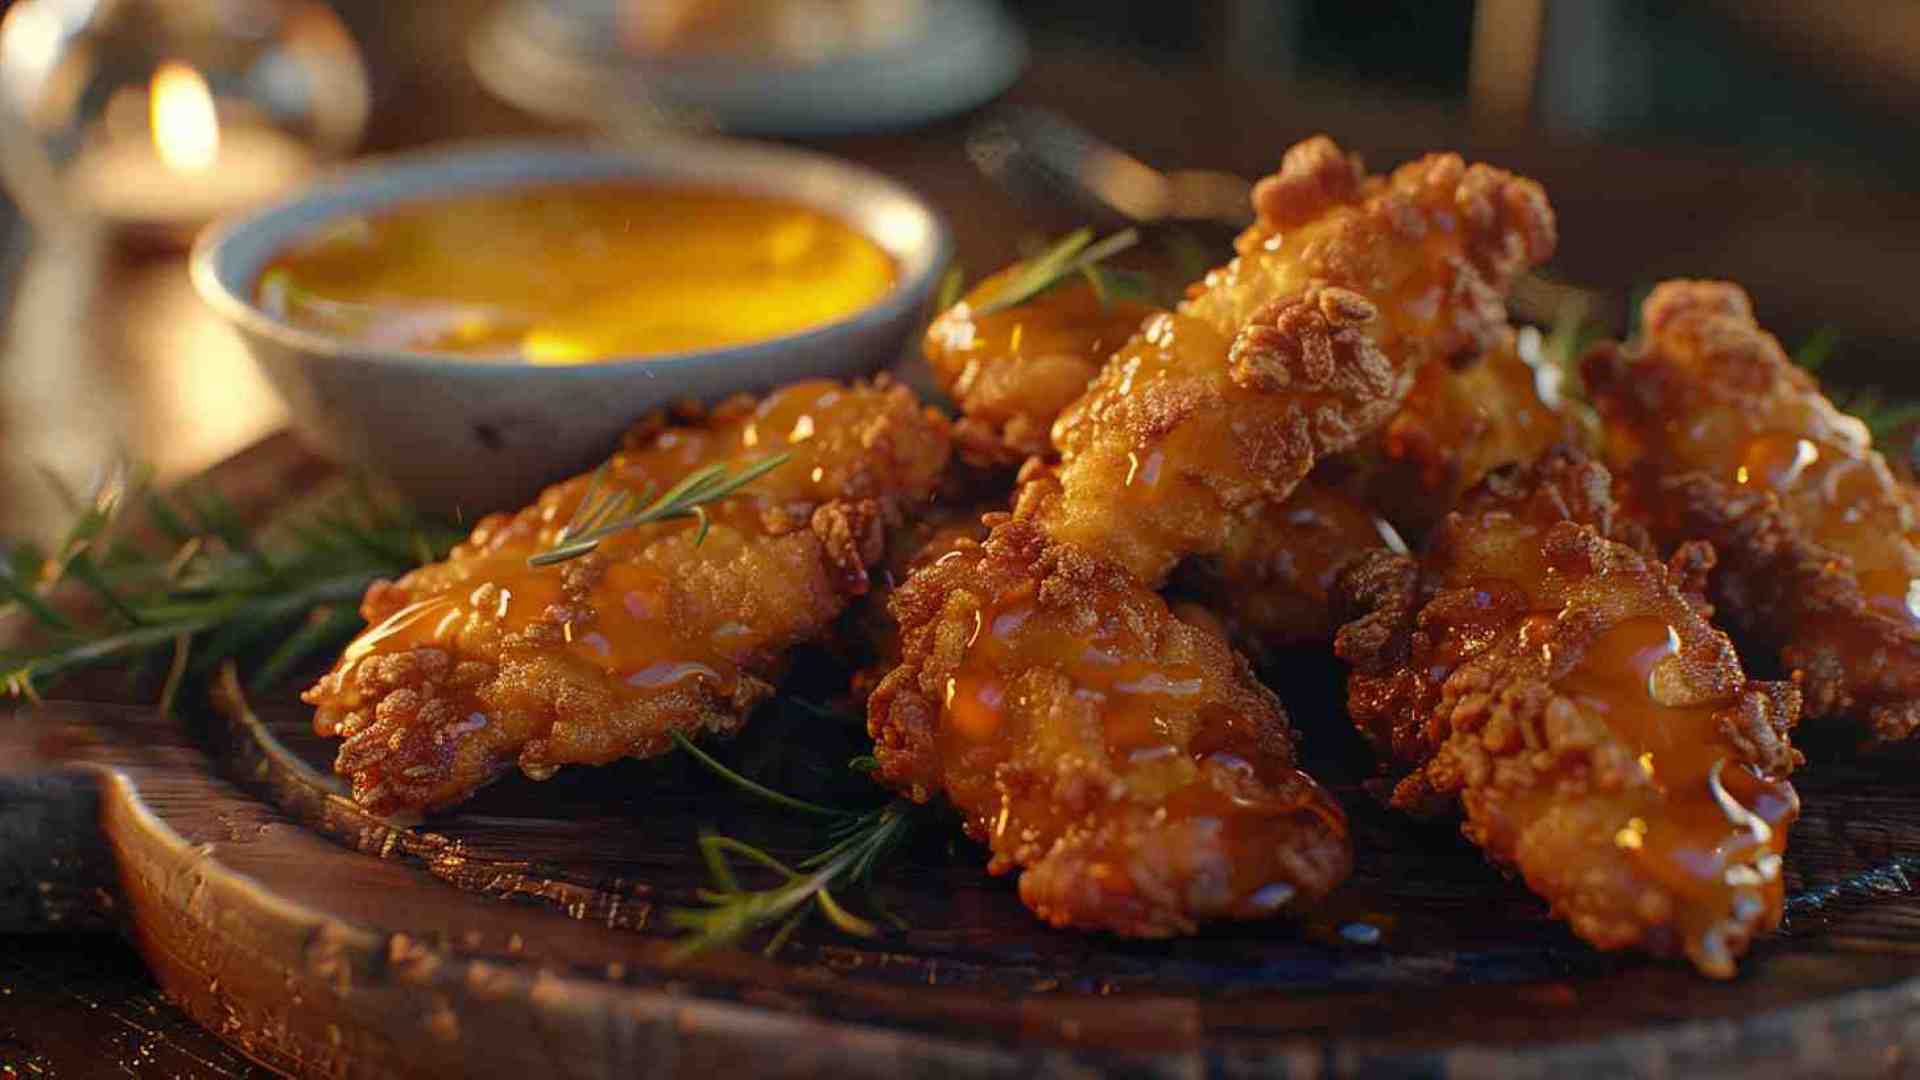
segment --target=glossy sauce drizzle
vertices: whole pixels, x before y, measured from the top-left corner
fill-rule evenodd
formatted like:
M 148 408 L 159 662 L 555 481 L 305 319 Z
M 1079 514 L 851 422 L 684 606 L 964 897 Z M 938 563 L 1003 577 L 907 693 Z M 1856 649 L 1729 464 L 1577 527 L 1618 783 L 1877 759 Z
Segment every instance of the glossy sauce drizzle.
M 1025 369 L 1044 357 L 1077 360 L 1089 374 L 1134 333 L 1153 308 L 1127 299 L 1104 299 L 1088 284 L 1078 280 L 1057 286 L 1012 307 L 981 313 L 980 308 L 991 303 L 1023 267 L 1018 265 L 994 274 L 972 289 L 963 301 L 941 313 L 928 328 L 926 347 L 928 361 L 949 380 L 960 378 L 971 362 L 1005 364 Z M 1068 387 L 1068 401 L 1085 386 L 1084 374 L 1078 386 Z
M 1787 432 L 1773 432 L 1754 438 L 1741 447 L 1732 478 L 1738 486 L 1777 493 L 1785 510 L 1821 545 L 1850 558 L 1863 593 L 1875 609 L 1920 627 L 1920 558 L 1916 552 L 1911 515 L 1892 488 L 1893 480 L 1874 462 L 1848 450 Z
M 1781 860 L 1789 827 L 1797 815 L 1798 799 L 1789 781 L 1760 776 L 1723 734 L 1718 715 L 1732 702 L 1685 706 L 1661 704 L 1681 692 L 1683 644 L 1675 628 L 1659 617 L 1642 616 L 1626 620 L 1602 632 L 1560 690 L 1605 724 L 1653 784 L 1653 790 L 1633 789 L 1629 794 L 1644 807 L 1624 813 L 1614 837 L 1615 846 L 1629 855 L 1637 868 L 1684 900 L 1675 916 L 1690 940 L 1712 933 L 1715 924 L 1761 903 L 1776 913 L 1782 901 Z
M 995 848 L 1018 842 L 1047 844 L 1087 814 L 1086 804 L 1061 805 L 1051 779 L 1005 786 L 993 782 L 1011 755 L 1103 764 L 1122 779 L 1123 790 L 1088 791 L 1095 801 L 1128 803 L 1161 813 L 1154 821 L 1195 823 L 1227 851 L 1235 909 L 1244 916 L 1278 908 L 1294 896 L 1281 857 L 1298 835 L 1288 815 L 1304 810 L 1337 817 L 1337 810 L 1304 802 L 1298 792 L 1319 790 L 1289 764 L 1257 761 L 1257 750 L 1228 733 L 1229 719 L 1219 715 L 1213 676 L 1195 666 L 1153 659 L 1144 643 L 1104 622 L 1091 637 L 1071 615 L 1041 607 L 1031 581 L 1011 587 L 978 612 L 962 663 L 947 683 L 939 737 L 951 797 Z M 1275 788 L 1282 774 L 1299 785 L 1284 793 Z
M 369 656 L 429 646 L 482 656 L 502 639 L 545 624 L 558 632 L 558 642 L 539 646 L 563 650 L 608 676 L 630 696 L 658 694 L 695 680 L 724 696 L 732 691 L 740 658 L 769 644 L 764 633 L 746 621 L 701 625 L 696 635 L 675 615 L 684 585 L 670 577 L 671 559 L 658 563 L 644 557 L 647 546 L 691 527 L 686 521 L 647 526 L 608 538 L 600 547 L 605 569 L 580 596 L 570 597 L 563 586 L 568 565 L 529 567 L 526 558 L 552 545 L 587 493 L 589 478 L 579 477 L 548 490 L 534 506 L 514 516 L 487 519 L 447 562 L 416 572 L 403 583 L 411 600 L 398 610 L 366 612 L 376 623 L 347 646 L 335 671 L 344 673 Z M 694 468 L 720 460 L 739 466 L 788 450 L 793 458 L 756 482 L 748 491 L 708 509 L 714 526 L 701 547 L 714 560 L 724 560 L 763 531 L 762 516 L 767 507 L 821 502 L 844 477 L 827 471 L 829 455 L 814 453 L 815 439 L 870 416 L 871 406 L 837 383 L 819 381 L 791 385 L 727 421 L 710 427 L 668 428 L 642 449 L 619 452 L 610 462 L 607 481 L 638 494 L 666 489 Z

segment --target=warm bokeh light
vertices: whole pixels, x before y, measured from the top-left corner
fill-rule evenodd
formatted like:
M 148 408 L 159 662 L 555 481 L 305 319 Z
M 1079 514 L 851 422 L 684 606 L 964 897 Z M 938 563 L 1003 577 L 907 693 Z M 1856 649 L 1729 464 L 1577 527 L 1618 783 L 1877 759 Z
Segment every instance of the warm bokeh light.
M 198 71 L 183 63 L 170 61 L 160 64 L 152 80 L 150 99 L 151 123 L 155 146 L 162 160 L 169 168 L 182 173 L 201 173 L 211 168 L 219 155 L 220 131 L 215 103 L 208 84 Z

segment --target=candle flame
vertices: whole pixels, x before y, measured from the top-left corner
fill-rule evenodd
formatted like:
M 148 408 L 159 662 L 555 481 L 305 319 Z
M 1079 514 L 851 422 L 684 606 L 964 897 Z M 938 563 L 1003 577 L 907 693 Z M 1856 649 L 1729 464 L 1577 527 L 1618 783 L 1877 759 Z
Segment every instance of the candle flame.
M 150 95 L 150 120 L 155 147 L 161 159 L 169 168 L 182 173 L 204 173 L 213 166 L 219 154 L 220 135 L 215 103 L 209 87 L 203 76 L 188 64 L 168 60 L 158 67 L 152 81 Z

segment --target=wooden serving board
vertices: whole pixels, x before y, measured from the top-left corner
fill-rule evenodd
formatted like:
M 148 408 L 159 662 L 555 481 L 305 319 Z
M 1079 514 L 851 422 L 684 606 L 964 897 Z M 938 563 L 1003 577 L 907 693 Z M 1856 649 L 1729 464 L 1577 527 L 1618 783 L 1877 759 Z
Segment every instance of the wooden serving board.
M 1912 755 L 1867 761 L 1825 751 L 1796 778 L 1806 806 L 1789 854 L 1790 917 L 1784 932 L 1758 944 L 1735 981 L 1709 982 L 1681 964 L 1594 952 L 1573 939 L 1521 886 L 1503 879 L 1448 827 L 1413 825 L 1375 809 L 1358 787 L 1365 765 L 1341 733 L 1326 678 L 1308 672 L 1284 695 L 1353 816 L 1360 863 L 1352 883 L 1314 915 L 1148 944 L 1051 931 L 1035 922 L 957 830 L 932 829 L 882 878 L 879 895 L 910 928 L 863 940 L 812 923 L 775 957 L 725 951 L 674 963 L 666 910 L 691 904 L 706 879 L 693 839 L 710 826 L 796 854 L 809 842 L 801 826 L 743 803 L 675 760 L 564 773 L 546 784 L 506 781 L 456 813 L 407 830 L 370 818 L 338 793 L 325 769 L 330 753 L 297 703 L 262 701 L 252 715 L 204 709 L 170 722 L 145 706 L 89 700 L 0 713 L 0 932 L 115 925 L 131 938 L 168 994 L 197 1020 L 253 1059 L 290 1072 L 325 1076 L 936 1075 L 1503 1075 L 1876 1075 L 1906 1072 L 1920 1053 L 1920 803 Z M 317 467 L 282 439 L 243 457 L 219 479 L 242 497 L 309 486 Z

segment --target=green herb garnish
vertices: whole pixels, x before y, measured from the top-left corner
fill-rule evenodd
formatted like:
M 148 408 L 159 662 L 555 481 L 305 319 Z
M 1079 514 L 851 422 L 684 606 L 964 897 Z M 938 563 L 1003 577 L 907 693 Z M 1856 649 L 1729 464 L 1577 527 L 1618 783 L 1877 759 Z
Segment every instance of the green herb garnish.
M 1869 386 L 1856 389 L 1828 391 L 1836 407 L 1862 421 L 1868 429 L 1876 446 L 1886 450 L 1885 444 L 1903 429 L 1920 421 L 1920 401 L 1890 401 L 1883 388 Z M 1817 330 L 1790 355 L 1794 363 L 1810 373 L 1818 374 L 1824 369 L 1843 341 L 1838 332 L 1829 327 Z
M 835 895 L 835 890 L 869 887 L 876 867 L 904 844 L 926 812 L 904 799 L 895 799 L 871 810 L 830 807 L 777 792 L 732 770 L 677 732 L 672 735 L 678 747 L 739 790 L 787 811 L 818 819 L 824 827 L 828 846 L 790 866 L 756 846 L 728 836 L 703 834 L 698 844 L 715 886 L 698 894 L 706 906 L 669 911 L 670 923 L 688 932 L 674 952 L 675 959 L 731 944 L 756 931 L 770 927 L 776 928 L 764 951 L 768 956 L 777 952 L 806 918 L 817 910 L 842 932 L 871 938 L 881 931 L 874 921 L 850 912 Z M 743 886 L 733 869 L 736 858 L 778 876 L 777 884 L 763 890 Z M 899 920 L 880 910 L 882 919 L 898 926 Z
M 792 455 L 787 451 L 760 460 L 736 472 L 730 472 L 726 463 L 717 462 L 692 472 L 651 502 L 653 487 L 651 483 L 638 494 L 627 490 L 601 491 L 609 465 L 604 463 L 593 475 L 586 493 L 567 526 L 562 529 L 551 548 L 527 559 L 530 566 L 545 566 L 573 559 L 595 550 L 604 538 L 639 526 L 681 518 L 697 518 L 699 526 L 694 543 L 702 543 L 710 525 L 706 507 L 732 496 L 746 485 L 785 463 Z
M 1120 253 L 1136 245 L 1139 240 L 1138 230 L 1130 228 L 1095 242 L 1091 228 L 1081 228 L 1069 234 L 1038 255 L 1024 262 L 1018 272 L 998 289 L 994 295 L 976 307 L 976 314 L 985 315 L 1015 307 Z
M 1841 343 L 1840 335 L 1829 326 L 1816 331 L 1792 353 L 1794 363 L 1811 373 L 1819 373 Z
M 166 664 L 160 704 L 170 710 L 187 681 L 202 677 L 223 661 L 277 643 L 255 676 L 256 687 L 269 684 L 302 662 L 344 642 L 361 624 L 354 609 L 369 584 L 446 554 L 460 534 L 375 498 L 363 485 L 284 515 L 255 534 L 210 484 L 165 495 L 152 490 L 145 470 L 120 469 L 75 509 L 75 520 L 51 553 L 22 545 L 0 568 L 0 613 L 22 612 L 32 624 L 29 644 L 0 652 L 0 684 L 8 695 L 29 698 L 76 671 L 110 662 L 150 669 Z
M 957 264 L 949 266 L 941 278 L 936 295 L 935 312 L 941 312 L 953 307 L 964 295 L 966 287 L 966 276 L 963 268 Z
M 1138 303 L 1158 303 L 1157 284 L 1153 277 L 1141 272 L 1118 269 L 1097 264 L 1089 264 L 1080 269 L 1104 309 L 1117 301 L 1130 301 Z

